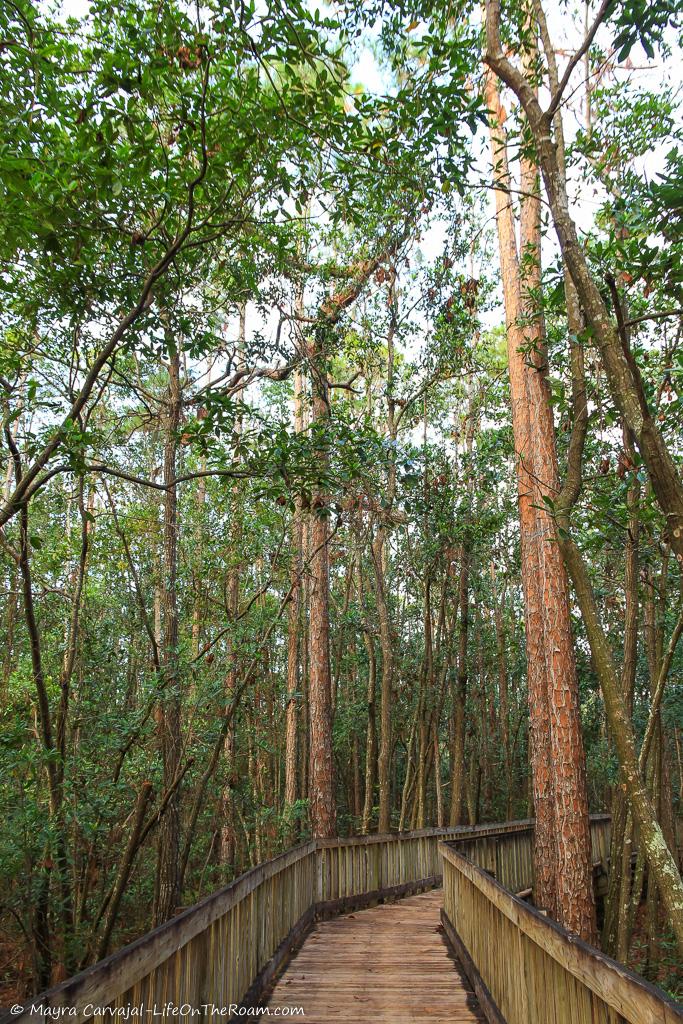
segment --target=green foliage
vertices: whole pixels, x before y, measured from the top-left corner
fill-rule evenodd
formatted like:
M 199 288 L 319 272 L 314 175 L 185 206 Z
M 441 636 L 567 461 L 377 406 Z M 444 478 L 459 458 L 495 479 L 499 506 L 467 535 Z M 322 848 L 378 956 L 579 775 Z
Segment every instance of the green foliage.
M 159 817 L 174 806 L 188 857 L 179 902 L 191 902 L 293 842 L 308 837 L 308 716 L 313 522 L 327 522 L 334 755 L 340 832 L 361 828 L 368 752 L 380 736 L 381 612 L 387 611 L 391 643 L 392 827 L 421 824 L 417 765 L 425 767 L 424 816 L 436 820 L 436 763 L 444 796 L 451 782 L 459 679 L 466 670 L 466 789 L 473 815 L 490 820 L 529 813 L 525 619 L 507 347 L 488 178 L 482 179 L 481 25 L 477 6 L 467 3 L 232 4 L 94 0 L 79 19 L 44 4 L 16 0 L 0 10 L 0 379 L 4 497 L 29 476 L 26 532 L 34 626 L 21 573 L 21 502 L 10 508 L 0 550 L 0 777 L 2 925 L 9 929 L 15 983 L 48 984 L 36 947 L 41 894 L 45 894 L 55 976 L 92 959 L 142 784 L 153 785 L 146 832 L 117 915 L 114 944 L 146 931 L 158 889 Z M 602 68 L 591 96 L 591 121 L 568 141 L 571 183 L 594 190 L 582 244 L 607 302 L 620 298 L 645 395 L 676 461 L 682 456 L 683 399 L 680 110 L 676 92 L 619 79 L 595 44 L 587 68 Z M 590 330 L 568 339 L 564 278 L 551 232 L 545 232 L 543 286 L 531 296 L 542 308 L 561 477 L 565 470 L 573 416 L 569 340 L 582 346 L 590 419 L 574 526 L 617 660 L 624 653 L 624 548 L 634 514 L 639 526 L 640 608 L 657 592 L 639 639 L 633 724 L 642 737 L 651 701 L 652 656 L 673 630 L 680 568 L 670 559 L 661 515 L 639 456 L 629 452 Z M 582 621 L 572 609 L 592 809 L 603 809 L 618 778 Z M 615 3 L 608 14 L 620 61 L 636 46 L 665 57 L 679 20 L 675 4 Z M 679 650 L 662 706 L 665 752 L 672 756 L 683 704 Z M 504 43 L 519 55 L 532 44 L 524 4 L 504 4 Z M 181 776 L 171 802 L 163 724 L 177 713 Z M 287 718 L 296 709 L 295 800 L 285 802 Z M 534 152 L 518 110 L 510 110 L 512 164 Z M 461 572 L 469 564 L 469 643 L 459 665 Z M 354 86 L 354 65 L 373 53 L 382 87 Z M 178 359 L 178 429 L 170 427 L 172 368 Z M 669 154 L 660 174 L 642 173 L 652 148 Z M 369 824 L 377 820 L 376 764 L 370 760 Z M 313 392 L 326 392 L 324 416 L 313 405 Z M 52 738 L 42 729 L 43 704 L 48 707 Z M 533 77 L 546 85 L 540 56 Z

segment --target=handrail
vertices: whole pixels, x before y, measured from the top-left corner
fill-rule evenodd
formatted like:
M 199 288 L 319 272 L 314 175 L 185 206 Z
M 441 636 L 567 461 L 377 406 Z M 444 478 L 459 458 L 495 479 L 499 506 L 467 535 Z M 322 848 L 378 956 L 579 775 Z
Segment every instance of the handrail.
M 103 1006 L 117 1009 L 171 1001 L 176 1005 L 227 1007 L 256 1000 L 292 948 L 303 937 L 315 918 L 441 884 L 442 870 L 438 847 L 445 837 L 457 840 L 527 831 L 533 823 L 527 820 L 485 826 L 425 829 L 411 832 L 309 841 L 247 871 L 236 880 L 100 962 L 27 1002 L 23 1013 L 6 1018 L 16 1024 L 49 1017 L 49 1008 L 70 1008 L 69 1020 L 87 1020 Z
M 505 1024 L 584 1024 L 623 1022 L 638 1024 L 683 1024 L 683 1008 L 659 989 L 589 945 L 512 894 L 480 866 L 467 859 L 453 844 L 442 843 L 441 850 L 444 866 L 444 908 L 441 915 L 444 928 L 472 984 L 489 1021 Z
M 235 909 L 252 902 L 256 894 L 278 875 L 310 867 L 308 880 L 311 896 L 314 890 L 316 843 L 311 841 L 294 848 L 244 873 L 231 883 L 104 959 L 47 991 L 34 997 L 24 1013 L 10 1018 L 15 1021 L 42 1019 L 49 1016 L 41 1009 L 47 1007 L 76 1007 L 77 1015 L 68 1019 L 85 1020 L 94 1015 L 95 1008 L 124 1004 L 128 995 L 133 1006 L 146 1001 L 143 982 L 173 960 L 178 961 L 184 951 L 203 944 L 200 940 L 209 933 L 211 947 L 215 953 L 214 941 L 224 941 L 227 936 L 211 934 Z M 230 1002 L 239 1001 L 257 972 L 249 977 L 246 987 L 242 984 L 244 962 L 252 963 L 253 949 L 235 956 L 236 977 L 227 969 L 228 986 L 220 986 L 223 995 L 227 995 Z M 304 909 L 296 901 L 291 909 L 297 921 L 310 906 L 312 900 L 306 893 Z M 202 995 L 205 984 L 204 977 L 195 977 L 191 986 L 196 997 Z M 242 914 L 241 931 L 245 938 L 253 938 L 246 915 Z M 201 955 L 196 958 L 198 967 L 209 967 Z M 42 1011 L 32 1011 L 38 1005 Z
M 534 855 L 533 842 L 534 822 L 532 819 L 519 823 L 520 828 L 505 833 L 481 831 L 474 835 L 448 841 L 451 848 L 457 843 L 458 851 L 492 875 L 507 889 L 516 894 L 532 891 L 534 881 Z M 595 814 L 590 815 L 593 870 L 601 869 L 606 875 L 610 851 L 611 815 Z

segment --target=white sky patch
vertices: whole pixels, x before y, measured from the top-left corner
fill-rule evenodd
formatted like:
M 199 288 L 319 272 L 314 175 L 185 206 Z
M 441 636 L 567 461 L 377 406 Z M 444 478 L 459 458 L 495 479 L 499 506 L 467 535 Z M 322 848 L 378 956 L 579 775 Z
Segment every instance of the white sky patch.
M 379 66 L 374 54 L 368 49 L 364 49 L 355 65 L 351 68 L 351 81 L 353 85 L 362 85 L 369 93 L 381 94 L 387 90 L 387 83 L 386 78 Z

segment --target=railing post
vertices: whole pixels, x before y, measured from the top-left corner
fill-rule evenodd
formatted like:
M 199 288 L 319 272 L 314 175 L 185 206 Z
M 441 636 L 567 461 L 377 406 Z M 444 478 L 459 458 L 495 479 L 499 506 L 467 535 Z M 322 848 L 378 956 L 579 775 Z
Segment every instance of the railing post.
M 315 850 L 316 863 L 315 880 L 315 891 L 314 896 L 316 905 L 323 901 L 323 865 L 325 853 L 324 848 L 321 848 L 320 844 L 316 841 Z
M 255 998 L 295 943 L 300 941 L 320 904 L 336 913 L 358 902 L 361 907 L 383 896 L 404 895 L 413 888 L 444 873 L 438 839 L 451 838 L 482 857 L 482 863 L 494 862 L 493 868 L 504 882 L 510 872 L 516 881 L 526 835 L 534 823 L 525 821 L 468 828 L 426 829 L 400 835 L 368 836 L 333 841 L 313 840 L 257 866 L 182 914 L 91 968 L 40 996 L 40 1001 L 50 1007 L 96 1005 L 122 1007 L 134 999 L 157 1000 L 171 981 L 181 1001 L 232 1002 Z M 604 816 L 595 821 L 596 839 L 602 852 L 606 849 L 608 827 Z M 511 839 L 511 856 L 502 857 L 505 836 Z M 12 1024 L 28 1024 L 28 1013 L 12 1020 Z M 455 893 L 454 883 L 447 878 L 445 887 Z M 497 848 L 500 866 L 495 865 Z

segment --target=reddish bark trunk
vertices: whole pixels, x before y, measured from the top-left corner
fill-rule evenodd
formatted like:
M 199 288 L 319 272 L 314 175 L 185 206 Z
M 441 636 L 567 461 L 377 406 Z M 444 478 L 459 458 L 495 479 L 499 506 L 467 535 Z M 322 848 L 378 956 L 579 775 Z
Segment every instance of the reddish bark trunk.
M 595 917 L 591 883 L 590 838 L 578 691 L 568 599 L 568 579 L 559 550 L 554 541 L 554 522 L 544 506 L 543 496 L 557 493 L 558 484 L 553 420 L 545 374 L 544 328 L 533 297 L 540 286 L 540 211 L 537 168 L 527 160 L 522 163 L 521 261 L 517 251 L 514 219 L 510 199 L 504 116 L 494 78 L 486 76 L 486 101 L 492 113 L 491 144 L 496 185 L 497 222 L 506 317 L 513 428 L 518 469 L 518 492 L 527 653 L 531 753 L 536 825 L 535 862 L 535 900 L 566 926 L 591 942 L 595 937 Z M 521 266 L 525 267 L 523 293 Z
M 336 810 L 333 777 L 332 723 L 329 604 L 329 532 L 326 499 L 323 489 L 318 487 L 314 499 L 311 532 L 310 614 L 309 629 L 309 705 L 310 727 L 309 768 L 309 804 L 312 830 L 315 837 L 333 837 L 336 832 Z M 324 344 L 325 330 L 321 328 L 316 333 L 315 341 L 310 347 L 311 364 L 313 368 L 313 394 L 312 413 L 313 429 L 321 435 L 329 415 L 329 403 Z M 322 443 L 319 449 L 319 462 L 322 476 L 326 468 L 326 457 Z

